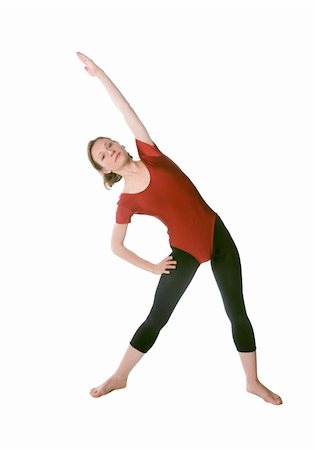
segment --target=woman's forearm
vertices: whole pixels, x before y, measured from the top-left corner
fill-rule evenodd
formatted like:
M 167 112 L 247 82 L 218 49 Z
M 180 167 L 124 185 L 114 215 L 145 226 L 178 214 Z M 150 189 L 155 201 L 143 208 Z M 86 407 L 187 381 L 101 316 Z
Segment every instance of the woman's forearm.
M 125 97 L 123 95 L 111 80 L 105 73 L 102 69 L 98 68 L 97 71 L 96 76 L 102 83 L 106 89 L 110 97 L 117 108 L 122 112 L 123 112 L 126 107 L 130 107 L 130 105 L 127 101 Z
M 128 262 L 140 268 L 155 274 L 155 269 L 156 265 L 140 257 L 130 250 L 123 246 L 121 246 L 117 249 L 113 249 L 113 252 L 118 256 L 122 258 Z

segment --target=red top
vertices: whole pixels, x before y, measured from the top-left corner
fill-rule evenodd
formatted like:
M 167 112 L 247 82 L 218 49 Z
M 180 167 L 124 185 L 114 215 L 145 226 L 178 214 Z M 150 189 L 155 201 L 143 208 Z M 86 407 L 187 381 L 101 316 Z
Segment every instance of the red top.
M 172 160 L 162 153 L 155 144 L 151 145 L 135 139 L 138 150 L 139 156 L 150 172 L 150 182 L 147 188 L 143 191 L 135 194 L 121 193 L 117 203 L 116 222 L 120 224 L 130 223 L 133 214 L 144 214 L 154 216 L 163 222 L 168 230 L 170 245 L 189 253 L 201 263 L 211 260 L 213 249 L 213 239 L 216 214 L 207 204 L 191 181 Z

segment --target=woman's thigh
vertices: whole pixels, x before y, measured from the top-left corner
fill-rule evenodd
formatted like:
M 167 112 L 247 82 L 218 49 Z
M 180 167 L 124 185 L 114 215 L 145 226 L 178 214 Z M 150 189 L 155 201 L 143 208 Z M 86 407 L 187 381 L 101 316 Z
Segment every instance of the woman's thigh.
M 224 302 L 225 308 L 229 314 L 244 312 L 245 309 L 243 295 L 241 262 L 238 250 L 232 237 L 225 225 L 218 215 L 215 226 L 214 237 L 214 249 L 213 256 L 211 260 L 211 266 L 218 286 Z
M 172 248 L 172 252 L 171 254 L 177 262 L 176 269 L 171 269 L 170 274 L 163 274 L 160 279 L 155 293 L 154 302 L 149 317 L 156 316 L 165 324 L 172 313 L 178 302 L 186 290 L 193 278 L 200 264 L 193 256 L 182 250 L 176 248 Z

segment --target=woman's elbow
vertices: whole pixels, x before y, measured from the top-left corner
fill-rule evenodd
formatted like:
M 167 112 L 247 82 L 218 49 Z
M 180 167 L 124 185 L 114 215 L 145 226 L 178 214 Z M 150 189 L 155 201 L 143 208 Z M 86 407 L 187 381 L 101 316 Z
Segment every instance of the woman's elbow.
M 112 243 L 111 244 L 111 249 L 112 253 L 113 253 L 117 256 L 121 256 L 124 250 L 124 246 L 122 244 Z

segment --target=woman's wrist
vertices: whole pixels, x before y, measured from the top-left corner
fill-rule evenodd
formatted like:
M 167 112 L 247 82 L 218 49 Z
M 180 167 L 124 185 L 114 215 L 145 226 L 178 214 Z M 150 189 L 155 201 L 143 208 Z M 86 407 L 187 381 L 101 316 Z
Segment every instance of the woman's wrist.
M 154 264 L 147 260 L 142 258 L 124 246 L 119 246 L 119 247 L 113 250 L 114 254 L 132 264 L 144 270 L 148 271 L 152 273 L 156 273 L 156 264 Z
M 96 74 L 94 75 L 98 78 L 100 78 L 104 77 L 105 73 L 101 68 L 97 66 L 96 70 Z

